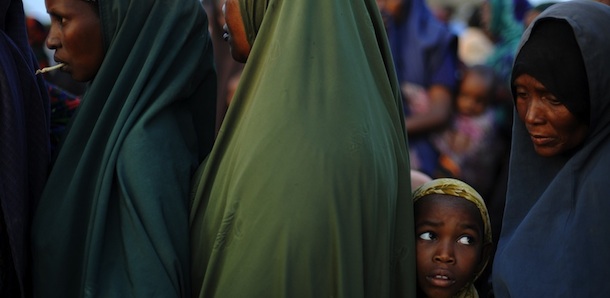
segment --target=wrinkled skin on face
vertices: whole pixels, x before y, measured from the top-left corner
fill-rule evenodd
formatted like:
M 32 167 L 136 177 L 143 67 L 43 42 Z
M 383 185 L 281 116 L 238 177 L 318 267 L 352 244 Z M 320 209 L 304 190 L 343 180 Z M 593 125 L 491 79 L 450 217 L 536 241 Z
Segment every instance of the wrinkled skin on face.
M 541 83 L 533 77 L 527 74 L 522 74 L 514 80 L 516 100 L 516 106 L 519 118 L 523 121 L 530 135 L 536 153 L 541 156 L 549 157 L 568 152 L 583 143 L 588 133 L 588 126 L 577 119 L 559 99 L 553 94 Z

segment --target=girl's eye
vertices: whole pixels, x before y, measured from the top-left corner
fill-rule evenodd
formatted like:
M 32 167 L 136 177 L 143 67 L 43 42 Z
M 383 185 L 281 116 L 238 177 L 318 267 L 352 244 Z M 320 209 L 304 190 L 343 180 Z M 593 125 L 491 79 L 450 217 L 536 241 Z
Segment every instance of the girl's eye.
M 426 232 L 419 234 L 419 238 L 423 240 L 428 240 L 428 241 L 433 239 L 434 237 L 434 235 L 430 232 Z
M 474 238 L 470 236 L 463 236 L 459 238 L 457 242 L 461 244 L 468 245 L 472 245 L 474 242 Z

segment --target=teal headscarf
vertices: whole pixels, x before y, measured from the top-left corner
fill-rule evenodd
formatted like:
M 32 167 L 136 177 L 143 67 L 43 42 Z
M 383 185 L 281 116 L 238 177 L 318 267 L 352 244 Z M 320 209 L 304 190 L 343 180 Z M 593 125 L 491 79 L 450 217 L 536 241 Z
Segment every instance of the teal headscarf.
M 104 61 L 86 93 L 61 147 L 36 213 L 33 225 L 34 291 L 38 297 L 183 297 L 190 295 L 188 228 L 188 213 L 191 176 L 210 149 L 214 134 L 216 83 L 206 15 L 200 2 L 195 0 L 97 0 L 106 50 Z
M 503 81 L 508 87 L 512 65 L 514 60 L 521 35 L 523 31 L 523 27 L 521 23 L 515 19 L 513 4 L 513 0 L 487 0 L 491 11 L 491 22 L 488 26 L 494 42 L 494 49 L 492 53 L 487 59 L 486 64 L 492 67 Z
M 217 141 L 194 186 L 194 198 L 191 217 L 193 295 L 199 297 L 413 297 L 415 293 L 414 235 L 408 160 L 399 89 L 382 20 L 374 0 L 240 0 L 241 9 L 252 48 L 237 90 L 221 127 Z

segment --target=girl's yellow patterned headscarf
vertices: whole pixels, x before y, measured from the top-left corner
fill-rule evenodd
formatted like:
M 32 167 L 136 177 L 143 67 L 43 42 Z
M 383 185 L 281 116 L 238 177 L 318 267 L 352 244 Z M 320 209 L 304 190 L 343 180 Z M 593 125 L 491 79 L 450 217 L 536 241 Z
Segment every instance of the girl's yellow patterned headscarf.
M 443 194 L 466 199 L 476 205 L 483 220 L 484 226 L 484 241 L 483 245 L 491 244 L 492 242 L 491 223 L 486 205 L 483 199 L 477 191 L 467 184 L 459 180 L 451 178 L 439 178 L 426 183 L 415 190 L 413 194 L 413 201 L 414 203 L 421 198 L 427 195 L 434 194 Z M 474 287 L 473 283 L 480 275 L 485 268 L 489 260 L 490 255 L 487 255 L 483 261 L 483 265 L 480 270 L 476 275 L 472 282 L 465 286 L 455 297 L 478 297 L 478 293 Z

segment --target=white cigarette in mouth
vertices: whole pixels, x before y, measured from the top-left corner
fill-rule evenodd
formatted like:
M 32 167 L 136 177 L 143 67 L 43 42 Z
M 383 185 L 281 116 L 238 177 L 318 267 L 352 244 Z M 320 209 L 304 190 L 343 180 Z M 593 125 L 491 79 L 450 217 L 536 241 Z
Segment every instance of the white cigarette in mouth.
M 62 63 L 60 63 L 58 64 L 50 67 L 46 67 L 42 69 L 36 70 L 35 75 L 37 75 L 43 73 L 44 73 L 58 69 L 64 66 L 66 64 Z

